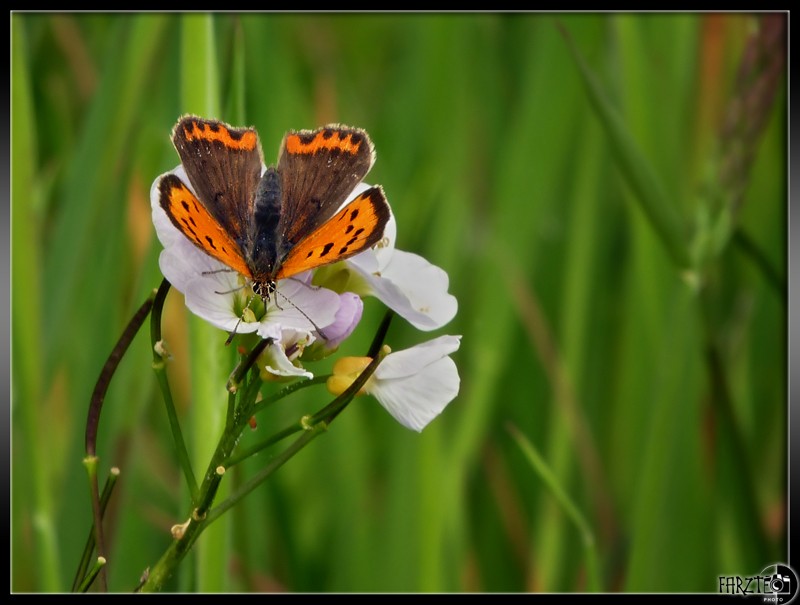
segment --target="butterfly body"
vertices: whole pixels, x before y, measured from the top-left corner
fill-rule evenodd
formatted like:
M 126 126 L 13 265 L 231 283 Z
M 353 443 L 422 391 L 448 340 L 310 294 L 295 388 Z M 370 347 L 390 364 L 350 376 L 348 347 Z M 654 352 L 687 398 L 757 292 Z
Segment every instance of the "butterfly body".
M 342 208 L 343 203 L 372 167 L 375 156 L 371 141 L 363 130 L 336 125 L 331 125 L 312 131 L 289 132 L 283 139 L 277 164 L 262 171 L 263 160 L 257 133 L 253 128 L 233 128 L 221 122 L 186 115 L 175 127 L 172 138 L 193 191 L 175 174 L 164 175 L 159 183 L 160 204 L 174 225 L 193 243 L 207 254 L 219 260 L 251 281 L 255 293 L 265 298 L 274 291 L 276 281 L 304 271 L 345 259 L 372 246 L 380 240 L 391 213 L 382 188 L 378 186 L 367 189 Z

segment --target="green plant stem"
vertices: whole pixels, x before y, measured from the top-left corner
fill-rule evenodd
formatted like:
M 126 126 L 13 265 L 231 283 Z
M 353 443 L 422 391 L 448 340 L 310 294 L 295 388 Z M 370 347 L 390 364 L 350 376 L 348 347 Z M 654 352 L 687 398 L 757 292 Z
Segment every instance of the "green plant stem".
M 246 421 L 249 415 L 236 413 L 232 426 L 226 428 L 210 461 L 200 489 L 200 497 L 192 514 L 195 519 L 203 519 L 212 503 L 224 473 L 217 472 L 220 467 L 224 468 L 223 463 L 231 454 L 237 443 Z
M 264 440 L 252 446 L 241 451 L 223 462 L 224 467 L 228 469 L 272 445 L 279 442 L 295 433 L 304 429 L 300 421 L 278 432 Z
M 97 468 L 96 443 L 100 417 L 105 399 L 111 380 L 133 339 L 140 329 L 153 306 L 155 293 L 151 293 L 147 300 L 142 304 L 129 322 L 108 358 L 102 369 L 92 394 L 88 412 L 85 436 L 85 445 L 86 455 L 84 462 L 89 476 L 96 549 L 99 557 L 105 558 L 105 547 L 103 533 L 102 514 L 97 477 Z M 99 580 L 102 593 L 107 591 L 107 583 L 105 565 L 99 571 Z
M 719 485 L 734 486 L 738 497 L 732 499 L 732 508 L 737 519 L 737 524 L 747 535 L 747 541 L 753 554 L 753 561 L 764 561 L 770 557 L 769 542 L 756 499 L 757 489 L 752 468 L 746 454 L 747 450 L 743 436 L 736 420 L 732 401 L 721 353 L 713 336 L 708 335 L 705 353 L 711 392 L 711 400 L 718 428 L 716 432 L 719 437 L 719 467 L 717 471 Z M 711 320 L 706 318 L 707 330 L 710 330 Z
M 126 327 L 103 367 L 94 389 L 91 399 L 88 414 L 85 438 L 85 449 L 87 456 L 96 456 L 96 442 L 100 416 L 107 391 L 112 378 L 118 367 L 121 360 L 153 306 L 155 293 L 152 293 L 136 312 Z
M 217 472 L 217 468 L 221 466 L 221 462 L 229 456 L 236 444 L 244 423 L 241 419 L 250 417 L 237 414 L 234 419 L 233 426 L 224 432 L 212 457 L 202 484 L 199 489 L 199 494 L 186 526 L 181 535 L 175 538 L 160 560 L 151 568 L 145 581 L 138 587 L 137 591 L 148 592 L 160 590 L 164 583 L 168 580 L 203 530 L 211 521 L 206 514 L 216 494 L 223 475 Z
M 589 591 L 596 592 L 601 591 L 601 585 L 595 536 L 586 519 L 564 488 L 557 477 L 527 438 L 515 426 L 509 425 L 508 430 L 517 443 L 533 469 L 547 487 L 579 531 L 582 539 L 586 554 L 587 575 Z
M 85 593 L 90 587 L 93 582 L 100 572 L 105 569 L 106 559 L 99 556 L 95 561 L 95 563 L 83 581 L 77 588 L 77 592 Z
M 227 469 L 228 469 L 255 454 L 305 428 L 299 420 L 298 422 L 278 432 L 264 440 L 248 448 L 241 451 L 221 463 Z M 311 379 L 293 383 L 289 385 L 277 393 L 254 404 L 247 417 L 248 418 L 263 410 L 266 405 L 273 403 L 283 398 L 300 389 L 323 383 L 328 380 L 328 375 L 318 376 Z
M 735 230 L 733 238 L 734 243 L 755 265 L 770 286 L 774 289 L 782 303 L 786 306 L 786 282 L 779 274 L 777 270 L 760 247 L 739 227 Z
M 80 586 L 85 578 L 93 552 L 95 543 L 94 523 L 90 529 L 86 544 L 73 582 L 72 589 L 73 592 L 78 591 Z M 119 475 L 119 469 L 112 466 L 100 497 L 100 506 L 101 518 L 104 514 Z
M 210 523 L 232 507 L 259 485 L 321 433 L 327 431 L 327 423 L 319 422 L 309 428 L 294 442 L 285 450 L 276 456 L 256 475 L 244 483 L 230 496 L 208 513 L 207 522 Z M 301 426 L 296 430 L 302 430 Z
M 246 374 L 255 363 L 258 357 L 273 340 L 269 338 L 258 340 L 259 341 L 237 367 L 230 377 L 226 386 L 229 391 L 235 392 L 239 389 L 241 381 L 245 378 Z
M 12 432 L 17 445 L 24 441 L 24 450 L 15 451 L 14 461 L 25 460 L 31 483 L 32 499 L 23 506 L 14 506 L 15 513 L 22 509 L 31 520 L 32 544 L 25 540 L 35 560 L 36 590 L 53 593 L 62 589 L 55 514 L 59 488 L 53 480 L 53 469 L 44 446 L 51 433 L 41 430 L 47 421 L 44 408 L 39 404 L 47 387 L 42 374 L 42 367 L 48 367 L 46 343 L 52 347 L 51 335 L 39 320 L 30 322 L 30 318 L 46 318 L 43 289 L 48 282 L 43 274 L 42 268 L 47 257 L 44 250 L 44 224 L 48 221 L 37 201 L 41 199 L 44 180 L 37 145 L 42 124 L 34 102 L 33 82 L 37 80 L 31 51 L 36 47 L 29 41 L 28 15 L 18 12 L 11 15 L 11 87 L 11 103 L 10 194 L 11 275 L 16 285 L 18 277 L 23 277 L 23 287 L 11 287 L 12 363 L 13 392 L 10 410 L 13 416 L 12 428 L 20 421 L 23 438 Z M 20 543 L 16 522 L 12 531 L 12 544 Z M 28 567 L 17 564 L 16 569 Z
M 299 390 L 312 386 L 325 383 L 330 375 L 323 376 L 316 376 L 313 378 L 292 383 L 273 395 L 264 398 L 260 401 L 255 403 L 251 411 L 251 415 L 257 414 L 271 404 L 276 402 L 285 397 Z
M 151 343 L 153 351 L 153 366 L 164 401 L 169 423 L 176 449 L 176 454 L 182 469 L 193 503 L 197 501 L 198 493 L 197 481 L 194 474 L 180 425 L 172 396 L 166 371 L 166 362 L 168 357 L 162 337 L 161 328 L 161 317 L 165 300 L 171 286 L 167 280 L 163 279 L 155 296 L 151 319 Z
M 93 521 L 94 533 L 94 539 L 97 549 L 98 559 L 104 559 L 105 547 L 103 531 L 102 516 L 102 511 L 100 505 L 100 498 L 98 490 L 97 475 L 97 470 L 98 458 L 95 456 L 87 456 L 84 460 L 84 464 L 87 470 L 89 482 Z M 105 573 L 99 573 L 100 592 L 107 592 L 107 579 Z M 98 576 L 96 572 L 91 580 Z
M 151 569 L 136 591 L 147 592 L 160 590 L 189 551 L 192 545 L 205 528 L 237 503 L 327 428 L 332 421 L 358 393 L 385 356 L 381 348 L 393 316 L 392 312 L 388 311 L 371 344 L 370 351 L 379 351 L 350 387 L 315 415 L 302 417 L 297 424 L 274 436 L 282 438 L 303 429 L 303 434 L 285 450 L 272 459 L 263 470 L 244 484 L 233 494 L 212 510 L 208 510 L 215 496 L 220 482 L 226 470 L 224 462 L 231 459 L 231 454 L 239 440 L 240 434 L 255 408 L 254 400 L 261 385 L 261 379 L 256 375 L 240 395 L 240 404 L 231 426 L 227 427 L 210 461 L 200 492 L 199 503 L 193 510 L 185 526 L 161 558 Z M 281 392 L 287 394 L 296 390 L 287 388 Z M 308 385 L 312 380 L 300 384 Z

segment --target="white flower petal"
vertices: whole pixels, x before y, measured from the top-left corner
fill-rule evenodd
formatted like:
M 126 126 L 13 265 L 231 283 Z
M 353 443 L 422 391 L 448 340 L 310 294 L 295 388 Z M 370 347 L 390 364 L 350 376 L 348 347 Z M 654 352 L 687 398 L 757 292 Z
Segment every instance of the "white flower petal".
M 291 278 L 278 282 L 277 297 L 277 308 L 274 303 L 270 305 L 266 319 L 284 326 L 288 326 L 310 332 L 331 325 L 335 320 L 340 304 L 339 294 L 325 288 L 313 286 L 305 282 L 306 276 L 300 279 Z
M 270 373 L 277 376 L 288 377 L 302 377 L 313 378 L 313 374 L 300 367 L 295 366 L 288 358 L 283 347 L 279 344 L 273 341 L 264 352 L 269 360 L 264 368 Z
M 237 289 L 241 291 L 241 287 L 237 282 L 236 273 L 222 272 L 209 275 L 197 276 L 186 283 L 183 291 L 186 306 L 193 313 L 211 323 L 217 327 L 228 332 L 249 333 L 256 331 L 259 327 L 259 322 L 247 322 L 241 321 L 241 316 L 234 312 L 234 298 Z
M 444 335 L 407 349 L 391 353 L 380 363 L 373 375 L 376 379 L 382 380 L 387 379 L 397 379 L 412 376 L 423 370 L 427 366 L 452 353 L 459 349 L 461 336 Z
M 377 273 L 366 268 L 375 265 L 377 259 L 355 257 L 349 261 L 350 266 L 367 281 L 370 292 L 380 300 L 420 330 L 428 331 L 442 327 L 454 317 L 458 309 L 457 299 L 448 293 L 449 279 L 445 271 L 418 255 L 395 249 L 388 264 Z
M 370 381 L 367 389 L 392 416 L 405 427 L 420 432 L 432 420 L 441 413 L 448 403 L 454 399 L 459 390 L 460 380 L 456 366 L 451 358 L 443 357 L 425 367 L 414 375 L 402 378 Z M 390 361 L 391 354 L 381 364 Z

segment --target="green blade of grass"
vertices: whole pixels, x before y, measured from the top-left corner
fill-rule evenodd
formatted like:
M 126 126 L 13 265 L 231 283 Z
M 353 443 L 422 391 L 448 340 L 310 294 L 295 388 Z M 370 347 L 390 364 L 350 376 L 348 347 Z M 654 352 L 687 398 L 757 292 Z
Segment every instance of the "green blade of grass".
M 516 428 L 516 427 L 508 426 L 509 430 L 535 473 L 545 484 L 552 495 L 571 521 L 579 531 L 585 549 L 587 582 L 589 592 L 597 592 L 601 590 L 598 559 L 595 536 L 589 524 L 560 481 L 528 439 Z
M 654 168 L 642 154 L 620 116 L 608 99 L 596 77 L 589 68 L 566 30 L 562 28 L 564 37 L 577 65 L 586 91 L 596 115 L 611 141 L 611 146 L 622 174 L 634 193 L 636 199 L 679 270 L 686 271 L 692 268 L 686 237 L 679 213 L 675 209 L 675 205 L 669 200 Z
M 49 466 L 45 464 L 47 447 L 47 432 L 42 430 L 46 423 L 42 415 L 43 378 L 41 374 L 42 358 L 41 308 L 40 219 L 37 210 L 39 189 L 36 183 L 34 168 L 37 162 L 35 119 L 31 87 L 27 43 L 22 15 L 12 15 L 12 89 L 11 208 L 13 220 L 11 227 L 12 249 L 12 271 L 19 287 L 12 288 L 12 306 L 14 369 L 14 396 L 12 402 L 12 415 L 20 414 L 26 437 L 26 447 L 22 454 L 26 466 L 16 468 L 15 483 L 23 477 L 32 484 L 33 504 L 29 512 L 35 540 L 34 561 L 41 582 L 38 588 L 49 592 L 62 591 L 60 562 L 58 558 L 57 537 L 53 501 L 54 495 Z M 17 534 L 23 529 L 15 525 L 13 532 Z
M 225 426 L 227 393 L 225 386 L 232 364 L 231 351 L 224 348 L 225 334 L 199 317 L 192 315 L 189 319 L 191 348 L 190 353 L 191 381 L 190 446 L 193 456 L 195 468 L 205 469 Z M 181 16 L 181 113 L 194 113 L 203 117 L 224 119 L 219 113 L 219 70 L 215 27 L 216 16 L 209 14 L 189 14 Z M 228 567 L 231 553 L 230 546 L 231 520 L 226 515 L 207 528 L 194 546 L 193 561 L 195 573 L 193 590 L 204 592 L 224 592 L 230 590 Z M 222 480 L 217 495 L 217 502 L 222 500 L 230 494 L 230 481 Z

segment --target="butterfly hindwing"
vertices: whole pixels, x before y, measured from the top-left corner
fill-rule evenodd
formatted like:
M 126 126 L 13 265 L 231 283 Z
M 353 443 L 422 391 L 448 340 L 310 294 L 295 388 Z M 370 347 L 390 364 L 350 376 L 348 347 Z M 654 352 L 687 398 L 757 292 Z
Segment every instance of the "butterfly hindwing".
M 194 116 L 185 116 L 179 120 L 173 131 L 172 139 L 190 182 L 202 204 L 219 225 L 242 247 L 246 238 L 253 210 L 252 206 L 262 169 L 262 154 L 257 132 L 251 128 L 234 128 L 216 120 L 207 120 Z
M 206 253 L 247 277 L 251 277 L 251 272 L 246 263 L 237 244 L 180 179 L 175 174 L 165 174 L 159 182 L 159 202 L 174 225 L 193 243 Z
M 293 247 L 281 264 L 277 272 L 277 279 L 282 279 L 310 269 L 346 259 L 372 246 L 382 238 L 385 226 L 390 217 L 391 213 L 381 186 L 375 186 L 363 192 L 328 221 Z
M 369 171 L 375 159 L 374 147 L 366 132 L 359 129 L 336 125 L 329 125 L 317 130 L 290 132 L 285 136 L 281 147 L 277 169 L 281 177 L 283 200 L 279 230 L 285 240 L 284 250 L 293 247 L 306 235 L 315 231 L 330 219 L 355 187 Z

